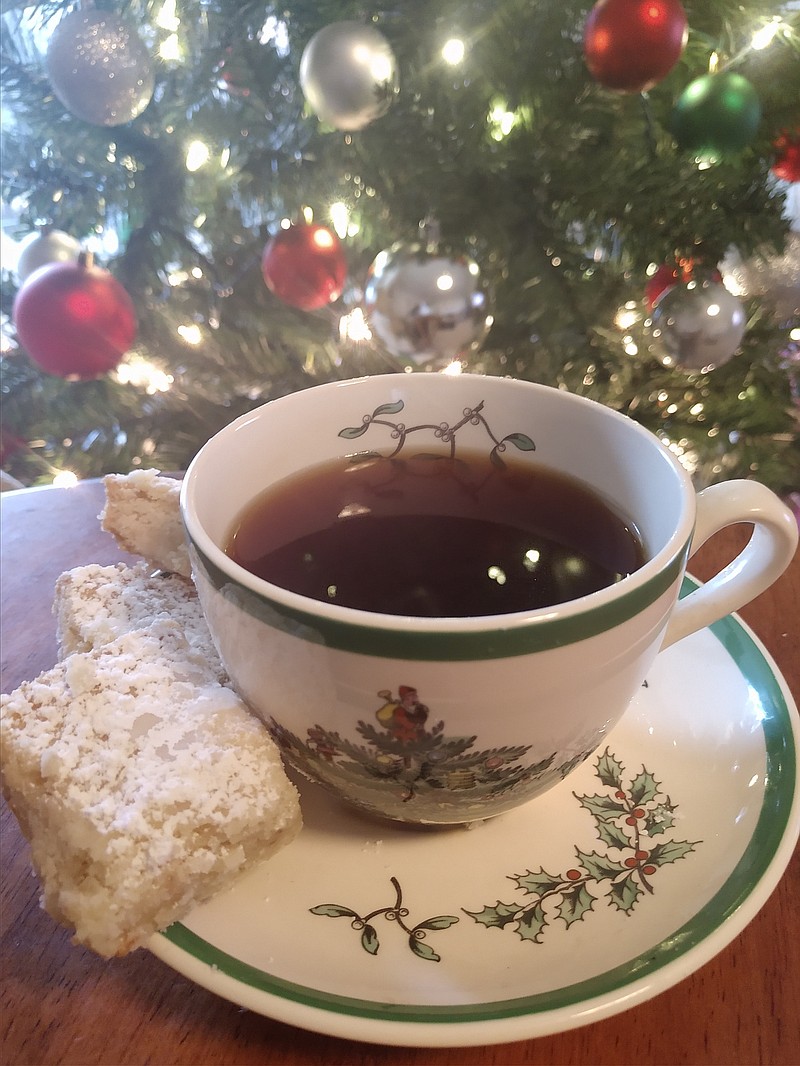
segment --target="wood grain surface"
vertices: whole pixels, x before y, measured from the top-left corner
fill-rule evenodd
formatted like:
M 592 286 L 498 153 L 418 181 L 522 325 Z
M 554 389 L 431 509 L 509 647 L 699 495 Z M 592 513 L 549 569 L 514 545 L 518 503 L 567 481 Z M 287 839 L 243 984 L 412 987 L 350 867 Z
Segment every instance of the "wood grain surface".
M 190 983 L 143 950 L 108 962 L 70 944 L 70 937 L 39 908 L 37 883 L 30 870 L 27 848 L 13 817 L 4 805 L 0 827 L 2 866 L 0 1056 L 1 1066 L 177 1064 L 232 1066 L 295 1064 L 346 1064 L 354 1066 L 520 1066 L 526 1064 L 757 1064 L 795 1066 L 800 1062 L 800 862 L 797 852 L 773 896 L 739 937 L 695 974 L 650 1001 L 616 1017 L 566 1033 L 517 1043 L 475 1048 L 402 1049 L 348 1041 L 302 1031 L 241 1009 Z M 51 612 L 53 585 L 59 573 L 75 565 L 126 559 L 96 521 L 104 499 L 100 482 L 85 482 L 72 489 L 38 489 L 7 493 L 2 496 L 2 674 L 0 686 L 6 693 L 54 663 L 56 656 L 55 627 Z M 800 692 L 800 560 L 798 556 L 783 579 L 739 613 L 766 645 L 796 698 Z M 690 572 L 704 580 L 734 554 L 745 535 L 734 528 L 718 535 L 692 559 Z

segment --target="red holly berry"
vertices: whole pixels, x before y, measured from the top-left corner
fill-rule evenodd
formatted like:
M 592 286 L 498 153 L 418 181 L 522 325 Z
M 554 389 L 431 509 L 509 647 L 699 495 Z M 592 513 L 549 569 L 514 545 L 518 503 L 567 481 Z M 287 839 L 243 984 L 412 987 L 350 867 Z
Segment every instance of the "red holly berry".
M 571 869 L 566 872 L 566 878 L 573 881 L 581 879 L 581 872 L 576 869 Z
M 640 861 L 647 859 L 649 855 L 648 851 L 638 850 L 635 854 L 636 859 Z
M 619 799 L 625 799 L 625 795 L 624 791 L 618 789 L 615 793 L 615 797 Z
M 633 857 L 629 857 L 624 860 L 625 867 L 633 868 L 637 866 L 637 859 Z
M 657 869 L 657 867 L 651 864 L 649 864 L 643 867 L 643 872 L 648 875 L 651 875 L 655 873 Z
M 625 820 L 626 825 L 635 826 L 638 819 L 632 816 L 628 816 Z
M 637 807 L 632 813 L 635 818 L 639 819 L 645 817 L 645 811 L 642 807 Z

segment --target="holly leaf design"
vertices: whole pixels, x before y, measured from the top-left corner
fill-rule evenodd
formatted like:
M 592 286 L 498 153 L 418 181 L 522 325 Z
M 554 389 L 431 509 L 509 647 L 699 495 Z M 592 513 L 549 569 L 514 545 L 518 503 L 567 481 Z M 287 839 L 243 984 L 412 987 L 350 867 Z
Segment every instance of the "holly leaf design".
M 518 921 L 517 932 L 521 939 L 540 943 L 547 921 L 543 907 L 540 901 L 522 913 Z
M 554 890 L 563 883 L 563 877 L 549 874 L 542 868 L 537 872 L 528 871 L 523 875 L 518 875 L 512 878 L 524 892 L 531 894 L 541 895 Z
M 576 848 L 576 853 L 581 864 L 591 878 L 598 881 L 616 878 L 627 869 L 621 862 L 613 860 L 607 856 L 596 852 L 586 853 Z
M 525 451 L 536 451 L 535 444 L 531 438 L 525 434 L 518 432 L 514 432 L 504 437 L 501 443 L 508 443 L 513 445 L 520 450 Z
M 621 911 L 630 914 L 641 894 L 641 889 L 636 881 L 630 875 L 618 881 L 614 882 L 609 886 L 608 897 L 611 903 Z
M 414 927 L 414 931 L 419 930 L 438 930 L 448 928 L 459 921 L 459 917 L 448 915 L 441 915 L 429 919 L 419 923 Z
M 361 937 L 361 943 L 364 950 L 373 955 L 377 955 L 379 948 L 379 940 L 375 928 L 369 924 L 365 924 Z
M 342 917 L 359 918 L 359 915 L 354 911 L 346 907 L 335 904 L 323 904 L 311 908 L 310 913 L 317 915 L 332 917 Z
M 585 913 L 591 910 L 595 898 L 589 891 L 585 884 L 581 883 L 563 893 L 562 900 L 559 906 L 559 915 L 569 927 L 575 921 L 582 920 Z
M 345 439 L 355 439 L 366 433 L 369 427 L 369 423 L 365 423 L 357 427 L 347 427 L 339 431 L 338 436 Z
M 507 905 L 498 900 L 495 906 L 485 906 L 480 912 L 472 912 L 465 910 L 475 921 L 488 927 L 502 928 L 515 921 L 520 909 L 518 904 Z
M 668 841 L 662 844 L 658 844 L 653 848 L 648 857 L 648 861 L 656 866 L 662 866 L 677 861 L 695 850 L 696 842 L 692 843 L 687 841 Z
M 631 845 L 631 841 L 622 828 L 611 822 L 598 819 L 596 824 L 597 834 L 600 840 L 610 847 L 621 849 L 628 849 Z
M 661 835 L 669 829 L 676 823 L 673 814 L 674 809 L 668 800 L 667 803 L 660 805 L 647 815 L 643 822 L 643 826 L 649 836 Z
M 595 817 L 602 820 L 610 820 L 615 819 L 626 812 L 625 806 L 620 802 L 605 794 L 597 794 L 589 796 L 576 796 L 581 806 L 587 810 Z
M 380 405 L 373 411 L 372 418 L 374 419 L 380 416 L 400 413 L 404 408 L 404 400 L 398 400 L 393 402 L 387 403 Z
M 441 961 L 441 957 L 426 943 L 411 936 L 409 938 L 409 945 L 413 953 L 421 958 L 431 961 Z
M 602 784 L 620 790 L 622 782 L 623 765 L 611 754 L 607 747 L 603 754 L 598 758 L 596 766 L 596 773 Z
M 638 774 L 631 784 L 630 793 L 632 800 L 638 805 L 646 803 L 655 798 L 658 794 L 660 789 L 660 785 L 648 771 L 643 767 L 642 772 Z

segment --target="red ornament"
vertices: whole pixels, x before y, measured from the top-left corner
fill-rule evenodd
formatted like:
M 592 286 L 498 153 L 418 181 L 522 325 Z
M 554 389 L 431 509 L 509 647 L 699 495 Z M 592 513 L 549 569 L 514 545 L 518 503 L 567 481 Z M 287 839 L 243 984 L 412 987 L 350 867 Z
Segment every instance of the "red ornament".
M 653 309 L 658 301 L 670 287 L 680 282 L 685 283 L 693 279 L 695 269 L 702 266 L 693 259 L 681 259 L 680 261 L 672 264 L 667 263 L 660 266 L 648 281 L 645 287 L 645 296 L 649 309 Z M 722 274 L 716 269 L 703 272 L 701 268 L 701 273 L 710 280 L 717 282 L 722 281 Z
M 107 271 L 92 265 L 87 256 L 81 256 L 78 262 L 46 265 L 32 273 L 19 290 L 13 305 L 12 317 L 20 341 L 32 360 L 46 372 L 68 379 L 89 379 L 97 377 L 114 368 L 132 344 L 136 335 L 136 317 L 132 301 L 122 285 Z
M 688 38 L 688 21 L 680 0 L 598 0 L 588 15 L 584 29 L 584 54 L 589 71 L 598 82 L 607 88 L 629 92 L 642 92 L 651 88 L 666 76 L 680 58 Z
M 282 301 L 294 307 L 308 311 L 322 307 L 340 297 L 347 277 L 347 264 L 341 244 L 336 235 L 324 226 L 316 224 L 295 224 L 280 232 L 267 243 L 262 256 L 262 272 L 266 285 Z
M 681 272 L 677 265 L 662 264 L 648 281 L 645 288 L 645 295 L 648 306 L 651 310 L 658 300 L 666 291 L 680 280 Z
M 783 132 L 776 140 L 774 144 L 776 155 L 775 161 L 772 167 L 772 172 L 776 177 L 789 183 L 800 182 L 800 129 L 796 129 L 793 133 Z

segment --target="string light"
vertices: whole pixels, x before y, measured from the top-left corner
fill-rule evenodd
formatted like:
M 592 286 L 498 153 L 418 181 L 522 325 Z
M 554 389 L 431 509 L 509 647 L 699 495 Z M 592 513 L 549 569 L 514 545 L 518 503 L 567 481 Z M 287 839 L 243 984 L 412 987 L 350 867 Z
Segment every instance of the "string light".
M 620 330 L 627 330 L 637 322 L 640 316 L 635 301 L 628 301 L 624 306 L 619 309 L 615 316 L 615 323 Z
M 339 323 L 339 333 L 341 341 L 368 341 L 372 339 L 372 334 L 363 311 L 360 307 L 357 307 L 341 317 Z
M 180 20 L 177 16 L 176 9 L 176 0 L 165 0 L 155 19 L 155 24 L 159 27 L 172 33 L 176 33 L 180 25 Z
M 458 376 L 463 372 L 464 366 L 460 360 L 456 359 L 445 366 L 441 371 L 442 374 L 449 376 Z
M 508 110 L 507 105 L 503 102 L 499 102 L 493 106 L 489 113 L 488 120 L 490 128 L 490 136 L 495 140 L 499 141 L 509 134 L 516 124 L 517 120 L 516 113 Z
M 754 33 L 751 40 L 751 47 L 756 50 L 762 50 L 768 46 L 779 32 L 785 28 L 780 16 L 773 16 L 773 19 Z
M 444 60 L 449 64 L 454 66 L 459 64 L 463 61 L 465 53 L 465 46 L 463 40 L 456 38 L 452 38 L 447 41 L 442 48 L 441 54 Z
M 200 328 L 195 323 L 178 326 L 177 331 L 178 335 L 187 343 L 194 346 L 199 345 L 202 339 L 202 334 Z
M 339 201 L 331 205 L 329 213 L 335 232 L 340 239 L 344 239 L 348 235 L 350 218 L 349 211 L 345 203 Z
M 186 169 L 190 172 L 195 172 L 208 162 L 210 155 L 208 146 L 203 141 L 195 140 L 189 144 L 186 152 L 185 163 Z
M 64 470 L 56 473 L 53 479 L 52 483 L 54 487 L 63 488 L 71 488 L 77 485 L 79 480 L 75 472 Z
M 147 395 L 168 392 L 174 383 L 174 377 L 153 362 L 139 356 L 130 356 L 115 369 L 114 376 L 119 383 L 144 389 Z
M 159 46 L 158 51 L 159 58 L 166 62 L 178 62 L 182 57 L 181 43 L 177 35 L 173 33 L 164 39 Z

